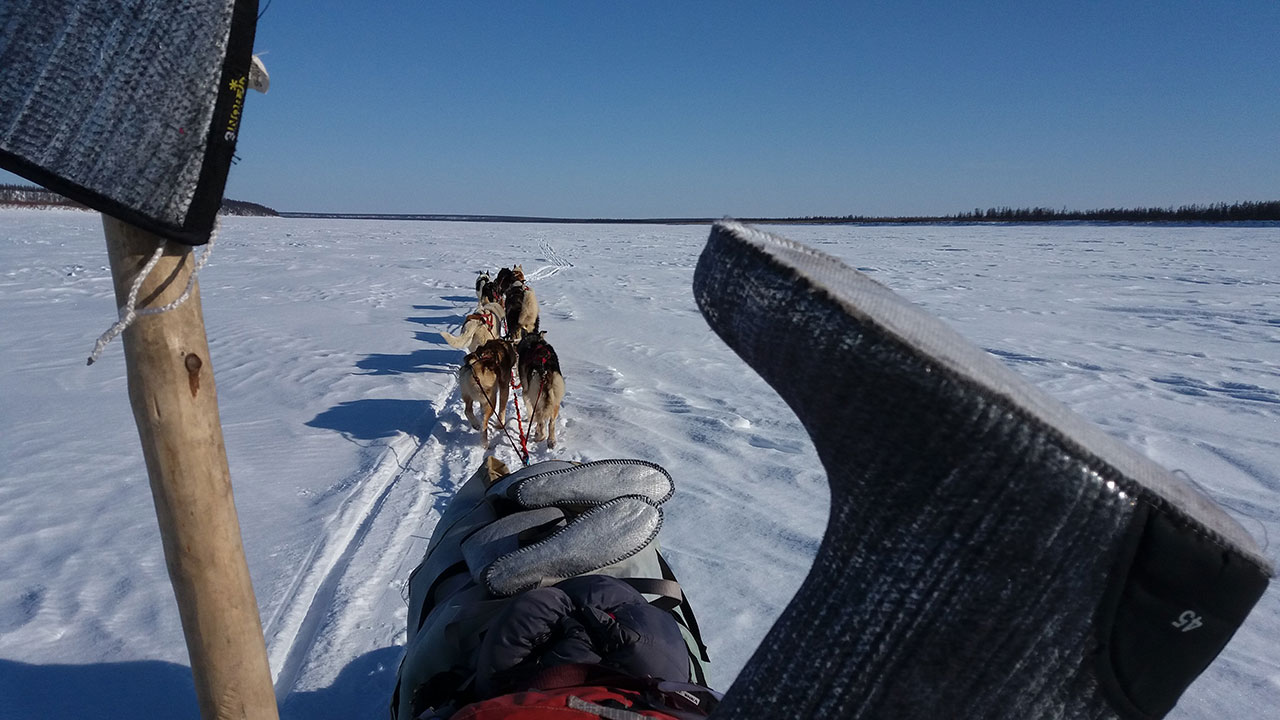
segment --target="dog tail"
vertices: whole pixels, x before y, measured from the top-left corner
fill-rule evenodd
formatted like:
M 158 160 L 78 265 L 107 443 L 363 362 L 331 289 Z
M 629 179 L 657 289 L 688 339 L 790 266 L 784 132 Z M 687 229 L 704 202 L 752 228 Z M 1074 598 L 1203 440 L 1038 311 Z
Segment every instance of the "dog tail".
M 473 324 L 465 329 L 461 335 L 456 336 L 444 331 L 440 331 L 440 334 L 447 344 L 455 348 L 462 349 L 467 347 L 475 331 L 477 326 Z
M 538 389 L 534 395 L 534 402 L 531 407 L 536 409 L 539 415 L 548 412 L 552 401 L 552 375 L 544 369 L 533 369 L 529 374 L 529 382 L 525 385 L 530 388 L 535 381 Z

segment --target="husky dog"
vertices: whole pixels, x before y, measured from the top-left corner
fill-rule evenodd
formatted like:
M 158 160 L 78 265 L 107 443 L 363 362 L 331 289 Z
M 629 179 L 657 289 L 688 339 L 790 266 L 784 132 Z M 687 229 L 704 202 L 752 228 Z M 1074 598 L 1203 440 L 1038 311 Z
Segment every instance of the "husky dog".
M 523 389 L 525 401 L 530 408 L 530 434 L 535 442 L 540 441 L 545 437 L 548 449 L 556 446 L 556 423 L 565 391 L 564 381 L 557 355 L 552 347 L 545 339 L 545 331 L 524 335 L 516 349 L 518 360 L 518 373 Z
M 461 349 L 465 348 L 469 353 L 473 352 L 483 344 L 500 336 L 500 326 L 504 316 L 504 309 L 496 303 L 490 303 L 482 305 L 466 317 L 459 335 L 455 336 L 443 331 L 439 333 L 450 346 Z
M 477 299 L 480 304 L 486 303 L 484 290 L 485 286 L 492 284 L 491 279 L 487 271 L 480 273 L 476 280 L 475 286 Z
M 485 282 L 478 291 L 479 302 L 481 305 L 490 304 L 501 306 L 504 300 L 503 296 L 498 292 L 496 283 L 492 282 Z
M 537 332 L 539 327 L 539 310 L 536 295 L 527 285 L 519 284 L 512 286 L 507 292 L 504 301 L 507 336 L 511 340 L 518 341 L 527 334 Z
M 505 426 L 505 408 L 508 401 L 512 367 L 516 360 L 515 352 L 510 343 L 499 339 L 495 339 L 487 342 L 474 352 L 466 356 L 458 373 L 460 393 L 465 405 L 465 413 L 474 430 L 482 430 L 482 444 L 487 447 L 489 442 L 489 421 L 496 411 L 499 427 Z M 473 409 L 473 402 L 480 405 L 482 419 L 478 419 Z
M 509 289 L 514 286 L 522 284 L 525 278 L 521 265 L 516 265 L 512 268 L 503 268 L 499 270 L 493 282 L 496 294 L 500 297 L 504 297 Z

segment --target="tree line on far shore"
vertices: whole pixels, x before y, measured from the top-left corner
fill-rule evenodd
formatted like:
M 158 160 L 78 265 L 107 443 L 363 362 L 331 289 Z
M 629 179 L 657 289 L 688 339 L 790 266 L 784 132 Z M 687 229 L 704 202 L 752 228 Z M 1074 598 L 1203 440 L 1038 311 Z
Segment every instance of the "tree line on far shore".
M 1025 208 L 995 207 L 941 216 L 924 216 L 880 217 L 856 215 L 838 216 L 812 216 L 800 218 L 742 218 L 748 222 L 774 223 L 852 224 L 865 223 L 988 223 L 1089 222 L 1139 223 L 1228 222 L 1280 222 L 1280 201 L 1247 201 L 1230 204 L 1186 205 L 1175 208 L 1120 208 L 1085 210 L 1056 209 L 1040 207 Z
M 0 184 L 0 207 L 64 208 L 81 209 L 87 210 L 88 208 L 61 195 L 37 186 L 6 184 Z M 256 216 L 278 216 L 277 210 L 255 203 L 228 199 L 223 199 L 220 214 L 227 215 Z
M 1039 207 L 1025 208 L 995 207 L 941 216 L 907 217 L 881 217 L 860 215 L 738 218 L 745 222 L 768 224 L 942 223 L 987 223 L 1089 222 L 1144 223 L 1173 222 L 1280 222 L 1280 200 L 1274 201 L 1253 201 L 1161 208 L 1117 208 L 1080 211 Z M 0 184 L 0 207 L 68 207 L 86 209 L 82 205 L 38 186 Z M 411 216 L 404 214 L 378 215 L 382 218 L 562 222 L 585 222 L 574 218 L 510 218 L 503 216 L 452 215 Z M 260 204 L 224 198 L 220 215 L 280 216 L 280 212 Z M 632 222 L 687 223 L 710 223 L 712 218 L 670 218 L 641 220 L 620 218 L 599 218 L 588 222 L 624 223 Z M 307 213 L 288 213 L 293 216 L 307 216 Z
M 1230 222 L 1253 221 L 1280 221 L 1280 201 L 1221 203 L 1206 205 L 1186 205 L 1176 208 L 1120 208 L 1079 211 L 1063 209 L 1057 210 L 1046 208 L 1002 208 L 976 209 L 971 212 L 958 214 L 951 219 L 958 221 L 1046 222 L 1061 221 L 1148 222 Z

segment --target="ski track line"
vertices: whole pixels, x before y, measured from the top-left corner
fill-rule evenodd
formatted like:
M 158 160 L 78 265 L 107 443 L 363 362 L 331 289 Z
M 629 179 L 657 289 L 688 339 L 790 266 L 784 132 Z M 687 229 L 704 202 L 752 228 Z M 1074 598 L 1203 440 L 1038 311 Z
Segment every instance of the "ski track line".
M 574 267 L 573 263 L 564 258 L 547 241 L 539 241 L 540 248 L 552 265 L 542 266 L 526 276 L 526 281 L 541 280 L 549 278 L 566 269 Z
M 386 630 L 388 619 L 403 613 L 405 600 L 400 591 L 407 580 L 406 568 L 418 564 L 427 540 L 418 534 L 439 518 L 439 492 L 458 488 L 490 449 L 471 444 L 459 444 L 457 434 L 440 423 L 442 414 L 461 402 L 456 383 L 452 383 L 430 400 L 432 408 L 439 408 L 433 426 L 419 430 L 426 438 L 415 444 L 416 435 L 403 434 L 392 440 L 370 470 L 350 482 L 354 487 L 328 524 L 332 530 L 309 550 L 283 601 L 264 627 L 271 628 L 267 640 L 277 702 L 282 708 L 301 683 L 307 685 L 313 663 L 321 674 L 338 664 L 345 665 L 374 644 L 384 646 L 403 636 L 402 627 L 393 632 Z M 540 268 L 538 274 L 548 278 L 571 264 Z
M 363 542 L 386 500 L 403 476 L 413 474 L 413 462 L 430 440 L 414 446 L 413 435 L 403 434 L 390 443 L 371 471 L 362 479 L 337 512 L 330 526 L 338 528 L 313 548 L 290 593 L 289 598 L 273 616 L 270 626 L 285 622 L 285 627 L 273 629 L 268 641 L 270 665 L 276 669 L 274 680 L 278 704 L 291 692 L 323 621 L 328 614 L 338 586 L 356 550 Z M 450 386 L 446 392 L 433 399 L 432 406 L 439 407 L 457 388 Z
M 526 275 L 525 282 L 528 283 L 547 279 L 557 274 L 564 269 L 564 266 L 552 265 L 538 267 L 538 269 Z
M 421 561 L 426 547 L 425 533 L 439 521 L 438 503 L 451 496 L 479 463 L 484 451 L 468 443 L 460 444 L 455 434 L 440 425 L 409 465 L 410 482 L 398 484 L 373 520 L 370 528 L 356 548 L 334 588 L 335 592 L 308 652 L 302 661 L 294 683 L 294 693 L 333 683 L 348 664 L 368 652 L 404 644 L 406 606 L 403 592 L 410 569 Z M 423 482 L 430 475 L 431 483 Z

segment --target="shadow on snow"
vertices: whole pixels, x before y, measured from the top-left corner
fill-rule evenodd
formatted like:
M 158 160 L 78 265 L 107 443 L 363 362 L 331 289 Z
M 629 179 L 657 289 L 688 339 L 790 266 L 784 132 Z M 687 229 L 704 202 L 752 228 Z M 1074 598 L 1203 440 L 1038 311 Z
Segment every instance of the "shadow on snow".
M 141 661 L 84 665 L 35 665 L 0 659 L 0 696 L 3 700 L 3 716 L 18 718 L 92 717 L 101 720 L 130 720 L 146 717 L 199 720 L 199 711 L 190 669 L 182 665 L 159 661 Z
M 356 363 L 356 367 L 366 372 L 360 374 L 375 375 L 389 375 L 428 372 L 439 373 L 454 373 L 461 359 L 460 351 L 449 349 L 422 349 L 403 354 L 376 353 L 367 356 Z
M 306 423 L 307 426 L 334 430 L 356 439 L 373 440 L 391 437 L 402 431 L 423 439 L 436 422 L 435 410 L 424 400 L 378 399 L 366 399 L 344 402 L 321 413 Z
M 452 332 L 460 328 L 466 316 L 465 314 L 455 314 L 453 315 L 431 316 L 423 316 L 407 317 L 406 321 L 415 323 L 430 327 L 437 328 L 443 326 Z M 438 333 L 432 333 L 437 335 L 438 338 Z
M 169 720 L 199 720 L 200 713 L 189 666 L 156 660 L 80 665 L 36 665 L 0 659 L 0 694 L 4 717 L 29 718 L 91 717 L 97 720 L 135 720 L 139 718 L 165 718 Z M 329 688 L 291 693 L 280 706 L 280 720 L 313 720 L 386 717 L 402 647 L 388 647 L 363 654 L 346 665 Z

